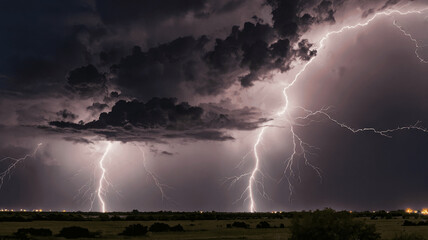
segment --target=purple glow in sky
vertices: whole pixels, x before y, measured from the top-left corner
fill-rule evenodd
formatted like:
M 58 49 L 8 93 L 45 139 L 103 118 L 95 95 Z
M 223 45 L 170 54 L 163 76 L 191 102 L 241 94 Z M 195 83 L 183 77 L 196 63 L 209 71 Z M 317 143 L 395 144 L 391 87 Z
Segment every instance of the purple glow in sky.
M 427 207 L 427 191 L 428 97 L 428 1 L 266 0 L 196 0 L 184 3 L 166 0 L 155 2 L 91 1 L 40 2 L 36 5 L 29 3 L 0 3 L 0 32 L 7 33 L 0 41 L 3 54 L 0 58 L 0 181 L 0 208 L 53 209 L 104 211 L 140 210 L 145 211 L 169 210 L 262 211 L 311 209 L 328 207 L 351 210 L 421 208 Z

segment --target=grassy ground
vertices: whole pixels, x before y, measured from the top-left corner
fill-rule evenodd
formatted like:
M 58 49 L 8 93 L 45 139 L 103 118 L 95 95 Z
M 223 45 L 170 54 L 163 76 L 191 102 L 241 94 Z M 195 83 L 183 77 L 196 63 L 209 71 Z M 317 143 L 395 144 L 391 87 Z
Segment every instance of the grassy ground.
M 226 239 L 230 240 L 239 239 L 276 239 L 274 240 L 289 239 L 290 233 L 288 227 L 291 223 L 290 219 L 252 219 L 243 221 L 250 225 L 250 229 L 232 228 L 227 228 L 226 225 L 235 222 L 232 220 L 212 220 L 180 221 L 163 221 L 171 226 L 181 224 L 185 230 L 185 232 L 148 233 L 148 235 L 140 238 L 145 239 L 195 239 Z M 102 239 L 139 239 L 128 237 L 118 236 L 118 233 L 122 232 L 125 227 L 129 225 L 139 223 L 145 226 L 149 226 L 156 221 L 34 221 L 32 222 L 0 222 L 0 236 L 10 236 L 20 228 L 47 228 L 52 230 L 53 234 L 57 234 L 63 227 L 76 226 L 87 228 L 91 231 L 102 231 Z M 369 223 L 376 225 L 378 232 L 382 234 L 382 239 L 389 239 L 393 237 L 397 234 L 404 231 L 408 233 L 417 233 L 428 238 L 428 226 L 402 226 L 403 220 L 401 217 L 396 219 L 379 219 L 377 220 L 363 219 Z M 273 226 L 278 226 L 282 223 L 287 227 L 283 228 L 256 229 L 256 225 L 260 222 L 266 220 Z M 53 237 L 45 237 L 37 239 L 60 239 Z
M 377 232 L 381 233 L 382 240 L 383 239 L 390 239 L 394 237 L 394 236 L 403 232 L 410 233 L 415 233 L 426 238 L 428 240 L 428 226 L 402 226 L 404 220 L 400 217 L 396 219 L 380 219 L 376 220 L 364 219 L 367 223 L 371 224 L 375 224 L 377 231 Z M 420 221 L 420 219 L 416 220 L 412 218 L 407 220 L 416 221 Z

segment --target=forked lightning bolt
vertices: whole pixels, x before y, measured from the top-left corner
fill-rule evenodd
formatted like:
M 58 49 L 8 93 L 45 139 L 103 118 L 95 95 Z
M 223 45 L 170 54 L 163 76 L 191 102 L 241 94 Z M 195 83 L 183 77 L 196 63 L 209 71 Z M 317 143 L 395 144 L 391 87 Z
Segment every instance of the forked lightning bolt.
M 0 162 L 4 162 L 5 161 L 10 160 L 11 162 L 4 171 L 0 173 L 0 190 L 2 187 L 6 177 L 10 177 L 11 175 L 12 170 L 21 162 L 29 158 L 31 158 L 35 157 L 36 154 L 39 149 L 42 145 L 42 143 L 39 143 L 36 147 L 32 153 L 28 154 L 21 158 L 6 157 L 0 160 Z
M 97 169 L 96 165 L 99 165 L 97 164 L 93 163 L 89 165 L 89 168 L 92 169 L 92 173 L 89 178 L 89 179 L 84 185 L 79 188 L 77 193 L 74 197 L 73 200 L 79 200 L 83 202 L 85 202 L 89 200 L 89 204 L 90 204 L 88 211 L 92 211 L 95 201 L 97 194 L 97 190 L 93 191 L 94 187 L 97 183 L 96 175 Z M 79 175 L 83 172 L 84 169 L 82 168 L 73 176 L 75 177 Z
M 104 183 L 109 184 L 106 177 L 106 170 L 104 166 L 104 161 L 113 143 L 109 142 L 103 155 L 99 161 L 99 167 L 101 171 L 101 175 L 100 175 L 97 193 L 98 199 L 100 203 L 101 208 L 101 212 L 105 213 L 106 211 L 106 205 L 104 200 L 102 196 L 106 194 L 106 191 L 104 187 Z
M 293 166 L 298 157 L 304 160 L 305 164 L 310 167 L 318 174 L 321 180 L 321 173 L 319 168 L 310 163 L 308 156 L 315 147 L 310 145 L 303 141 L 301 137 L 295 132 L 294 126 L 301 126 L 308 125 L 300 122 L 307 120 L 311 122 L 311 117 L 320 115 L 331 121 L 339 126 L 348 130 L 353 133 L 366 132 L 372 132 L 387 137 L 391 137 L 391 133 L 402 130 L 410 130 L 410 129 L 427 132 L 427 129 L 422 127 L 419 122 L 413 125 L 391 129 L 382 130 L 378 130 L 374 128 L 353 128 L 335 119 L 327 112 L 328 108 L 323 108 L 317 111 L 313 111 L 298 107 L 304 112 L 303 116 L 293 117 L 288 110 L 289 108 L 288 90 L 298 81 L 300 77 L 313 62 L 316 57 L 312 57 L 301 69 L 295 76 L 293 80 L 285 86 L 282 92 L 285 100 L 284 106 L 281 110 L 277 112 L 276 116 L 279 117 L 286 115 L 286 122 L 288 123 L 293 143 L 293 152 L 286 161 L 286 166 L 284 172 L 284 177 L 288 180 L 290 195 L 290 199 L 293 192 L 293 186 L 290 177 L 295 177 Z M 254 196 L 255 189 L 258 188 L 260 182 L 257 178 L 257 174 L 262 175 L 260 169 L 260 157 L 257 150 L 260 144 L 266 129 L 269 126 L 263 126 L 253 147 L 253 150 L 255 162 L 254 169 L 249 173 L 244 174 L 238 177 L 233 178 L 232 184 L 245 176 L 249 176 L 248 186 L 241 196 L 241 200 L 246 192 L 249 200 L 249 212 L 256 212 L 256 206 Z M 369 25 L 372 21 L 381 16 L 389 16 L 395 14 L 399 15 L 420 14 L 428 10 L 428 8 L 423 9 L 408 11 L 392 10 L 388 10 L 376 13 L 370 18 L 360 23 L 353 25 L 345 26 L 338 30 L 329 32 L 320 39 L 317 51 L 321 50 L 330 36 L 342 33 L 348 30 L 361 28 Z M 393 23 L 397 27 L 416 44 L 416 55 L 423 63 L 427 62 L 419 56 L 417 51 L 419 47 L 418 43 L 411 35 L 407 33 L 395 22 Z M 264 189 L 263 194 L 265 197 Z
M 97 164 L 92 166 L 93 171 L 88 182 L 79 189 L 77 194 L 73 199 L 83 199 L 83 201 L 89 200 L 90 208 L 89 206 L 89 211 L 92 211 L 94 205 L 96 200 L 98 200 L 100 207 L 100 212 L 106 212 L 107 210 L 105 196 L 107 192 L 107 189 L 113 189 L 119 196 L 120 194 L 118 191 L 114 189 L 114 185 L 109 181 L 107 174 L 107 170 L 105 166 L 105 160 L 113 144 L 114 143 L 109 142 L 101 158 L 96 162 Z M 171 188 L 171 187 L 161 182 L 158 176 L 149 169 L 147 165 L 147 161 L 144 150 L 139 146 L 135 144 L 135 145 L 142 154 L 142 159 L 143 167 L 148 176 L 151 178 L 155 185 L 159 190 L 161 194 L 162 200 L 167 200 L 170 202 L 176 203 L 168 197 L 165 191 L 166 188 Z M 101 173 L 97 179 L 97 172 Z M 75 176 L 81 173 L 79 171 Z M 96 190 L 94 192 L 93 190 L 95 186 Z
M 415 54 L 418 59 L 423 63 L 428 63 L 428 60 L 426 60 L 419 55 L 419 49 L 424 47 L 428 47 L 426 46 L 428 45 L 420 46 L 418 41 L 414 38 L 413 37 L 411 34 L 406 32 L 403 28 L 403 27 L 398 24 L 396 20 L 393 21 L 394 26 L 395 26 L 406 36 L 413 42 L 414 42 L 416 48 L 415 50 Z
M 255 157 L 255 166 L 253 170 L 249 179 L 248 187 L 249 195 L 252 196 L 253 196 L 253 192 L 254 188 L 253 184 L 255 184 L 257 183 L 256 179 L 256 175 L 259 171 L 259 160 L 260 162 L 258 155 L 258 146 L 260 143 L 262 139 L 266 127 L 263 127 L 260 132 L 258 136 L 257 140 L 253 148 L 254 153 Z M 254 199 L 253 197 L 250 197 L 250 212 L 254 212 L 256 211 Z
M 140 147 L 141 146 L 136 145 L 140 152 L 142 153 L 143 167 L 147 174 L 153 181 L 156 187 L 157 187 L 161 194 L 162 200 L 167 200 L 171 201 L 171 199 L 167 196 L 165 192 L 165 188 L 171 188 L 171 187 L 165 184 L 160 181 L 156 174 L 155 174 L 150 170 L 149 169 L 146 164 L 147 164 L 147 161 L 144 150 Z

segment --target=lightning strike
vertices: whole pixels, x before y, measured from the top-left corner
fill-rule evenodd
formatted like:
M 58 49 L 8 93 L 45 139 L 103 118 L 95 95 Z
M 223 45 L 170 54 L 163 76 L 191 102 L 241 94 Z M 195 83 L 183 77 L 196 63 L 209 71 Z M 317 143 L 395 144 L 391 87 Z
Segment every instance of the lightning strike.
M 406 36 L 413 42 L 414 42 L 415 46 L 415 53 L 416 57 L 420 60 L 420 62 L 424 63 L 428 63 L 428 60 L 426 60 L 420 56 L 418 51 L 419 51 L 420 48 L 426 47 L 426 45 L 424 46 L 420 46 L 418 41 L 414 38 L 413 37 L 411 34 L 406 32 L 403 27 L 398 24 L 396 20 L 394 20 L 393 23 L 394 27 L 395 26 Z
M 109 142 L 103 155 L 99 161 L 99 167 L 101 170 L 101 175 L 99 179 L 99 183 L 97 193 L 98 199 L 100 203 L 101 207 L 101 212 L 104 213 L 106 212 L 106 205 L 104 200 L 102 196 L 106 194 L 106 190 L 104 188 L 104 183 L 108 183 L 106 176 L 106 170 L 104 167 L 104 161 L 113 143 Z
M 256 142 L 253 148 L 255 159 L 256 163 L 254 168 L 249 179 L 249 185 L 250 205 L 250 212 L 254 212 L 256 211 L 253 193 L 253 185 L 256 184 L 256 175 L 259 170 L 259 158 L 257 148 L 261 141 L 266 127 L 263 127 L 259 134 Z
M 143 167 L 148 176 L 152 179 L 155 185 L 158 189 L 160 191 L 162 200 L 166 200 L 173 201 L 166 195 L 165 191 L 165 188 L 171 188 L 170 186 L 165 184 L 160 181 L 156 174 L 151 171 L 147 166 L 147 161 L 144 150 L 140 147 L 141 146 L 136 145 L 140 152 L 142 153 Z
M 3 172 L 0 173 L 0 190 L 2 187 L 6 177 L 8 177 L 10 178 L 12 171 L 19 163 L 29 158 L 34 158 L 39 149 L 42 145 L 42 143 L 39 143 L 36 147 L 32 153 L 28 154 L 21 158 L 6 157 L 2 159 L 0 159 L 0 162 L 3 162 L 8 160 L 12 161 Z
M 285 101 L 284 106 L 281 110 L 276 113 L 276 117 L 281 117 L 286 114 L 286 122 L 288 123 L 293 144 L 293 151 L 289 158 L 285 162 L 285 169 L 283 175 L 288 181 L 290 196 L 290 201 L 293 193 L 293 186 L 290 178 L 297 176 L 293 170 L 293 166 L 298 157 L 304 160 L 305 165 L 313 169 L 322 181 L 321 170 L 310 162 L 308 156 L 313 154 L 311 150 L 316 148 L 303 141 L 301 137 L 295 132 L 294 126 L 303 126 L 307 124 L 296 123 L 300 120 L 307 120 L 317 115 L 322 115 L 340 127 L 347 129 L 353 133 L 370 132 L 386 137 L 391 137 L 391 133 L 403 130 L 416 130 L 424 132 L 428 132 L 426 128 L 420 126 L 420 121 L 411 126 L 399 127 L 392 129 L 378 130 L 374 128 L 353 128 L 335 119 L 327 112 L 328 108 L 323 108 L 317 111 L 312 111 L 299 107 L 307 115 L 293 118 L 289 112 L 289 105 L 288 90 L 293 87 L 300 77 L 314 61 L 316 56 L 307 61 L 295 76 L 294 79 L 283 88 L 282 93 Z M 257 150 L 259 145 L 268 126 L 263 126 L 253 147 L 255 163 L 254 167 L 251 173 L 247 173 L 237 177 L 234 177 L 232 183 L 237 181 L 246 176 L 250 176 L 248 186 L 242 194 L 240 200 L 248 191 L 248 198 L 250 201 L 249 212 L 256 212 L 256 205 L 254 197 L 254 189 L 260 181 L 257 180 L 257 173 L 262 174 L 260 171 L 260 158 Z M 421 14 L 428 10 L 428 7 L 420 10 L 403 11 L 390 9 L 385 11 L 376 13 L 370 18 L 363 22 L 358 23 L 354 25 L 348 25 L 343 27 L 338 30 L 328 32 L 320 39 L 318 48 L 315 49 L 319 55 L 319 50 L 323 49 L 327 40 L 334 35 L 340 34 L 346 31 L 365 27 L 380 16 L 390 16 L 396 14 L 400 15 Z M 417 40 L 405 31 L 394 20 L 394 25 L 404 34 L 412 40 L 416 45 L 416 55 L 421 62 L 428 63 L 418 55 L 418 50 L 420 47 Z M 300 182 L 300 174 L 298 178 Z

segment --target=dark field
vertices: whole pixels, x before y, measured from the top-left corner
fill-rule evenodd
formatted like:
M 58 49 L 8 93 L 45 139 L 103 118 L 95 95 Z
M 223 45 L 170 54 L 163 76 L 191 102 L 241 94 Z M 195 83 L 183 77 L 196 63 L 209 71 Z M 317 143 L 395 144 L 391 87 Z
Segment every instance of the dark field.
M 317 239 L 321 240 L 328 239 L 357 239 L 352 237 L 336 238 L 337 233 L 330 235 L 325 233 L 333 229 L 343 228 L 339 234 L 347 235 L 342 231 L 360 227 L 365 231 L 372 228 L 367 226 L 374 225 L 374 238 L 368 237 L 370 235 L 358 235 L 360 239 L 392 239 L 411 240 L 428 239 L 428 226 L 425 222 L 428 217 L 418 214 L 408 214 L 403 211 L 386 212 L 382 211 L 374 213 L 370 212 L 351 213 L 347 212 L 335 212 L 331 210 L 310 212 L 262 213 L 241 213 L 193 212 L 187 213 L 165 212 L 141 213 L 136 211 L 129 213 L 110 213 L 106 214 L 77 212 L 69 213 L 44 212 L 40 213 L 30 213 L 4 212 L 0 213 L 0 239 L 67 239 L 62 236 L 58 236 L 63 228 L 75 226 L 89 230 L 91 235 L 81 239 L 166 239 L 303 239 Z M 52 234 L 51 236 L 39 236 L 37 232 L 33 234 L 25 232 L 17 235 L 18 229 L 31 229 L 49 229 Z M 129 231 L 130 235 L 118 235 L 124 232 L 125 228 L 139 223 L 142 230 L 147 228 L 147 232 L 139 233 L 133 230 Z M 313 234 L 317 236 L 296 237 L 299 229 L 306 234 Z M 151 227 L 155 223 L 162 223 L 160 228 Z M 177 224 L 183 228 L 174 228 Z M 302 230 L 302 226 L 308 227 Z M 167 227 L 162 229 L 162 225 Z M 76 232 L 75 228 L 72 232 Z

